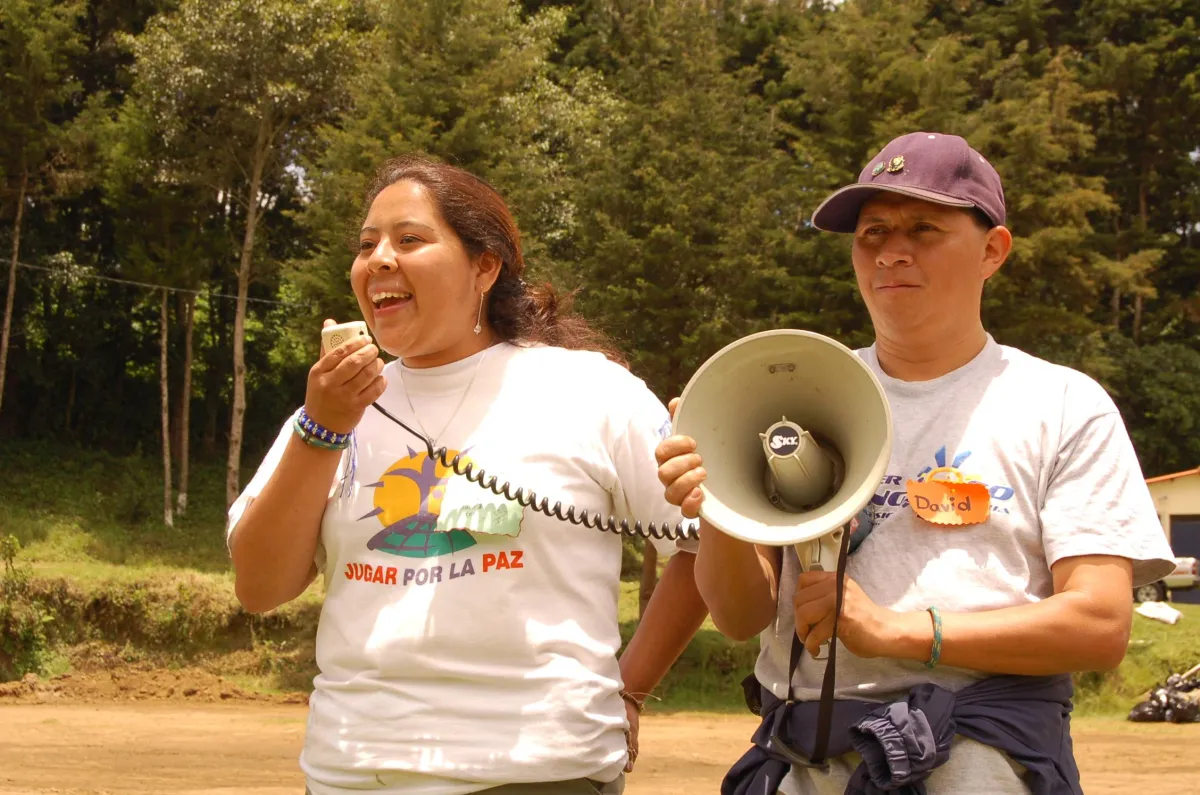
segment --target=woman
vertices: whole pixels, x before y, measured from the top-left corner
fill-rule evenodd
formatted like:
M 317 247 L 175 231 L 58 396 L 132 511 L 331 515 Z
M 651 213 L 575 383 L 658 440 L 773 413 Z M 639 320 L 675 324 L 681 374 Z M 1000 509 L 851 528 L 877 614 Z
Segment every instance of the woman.
M 301 763 L 311 795 L 369 791 L 428 795 L 621 792 L 627 758 L 625 701 L 615 652 L 619 647 L 617 608 L 621 537 L 567 523 L 499 497 L 429 457 L 425 444 L 371 405 L 375 403 L 455 456 L 517 486 L 583 511 L 676 526 L 681 514 L 665 501 L 656 480 L 654 449 L 670 423 L 665 409 L 641 381 L 604 355 L 614 353 L 581 319 L 566 316 L 550 290 L 527 287 L 518 232 L 504 201 L 488 184 L 459 169 L 413 156 L 386 162 L 371 186 L 350 282 L 374 341 L 361 338 L 323 355 L 310 370 L 304 408 L 287 424 L 250 484 L 231 508 L 228 532 L 239 600 L 252 612 L 268 611 L 300 595 L 319 572 L 328 586 L 315 645 L 318 665 Z M 670 555 L 674 544 L 660 540 L 659 551 Z M 379 348 L 398 358 L 385 366 Z

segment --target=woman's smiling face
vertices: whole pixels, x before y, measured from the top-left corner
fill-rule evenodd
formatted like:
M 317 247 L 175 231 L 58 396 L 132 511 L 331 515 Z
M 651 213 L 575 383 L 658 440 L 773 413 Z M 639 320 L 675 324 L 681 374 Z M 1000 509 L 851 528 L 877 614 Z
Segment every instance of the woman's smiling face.
M 454 230 L 444 220 L 435 201 L 424 187 L 413 180 L 402 180 L 383 189 L 373 201 L 360 233 L 359 248 L 351 270 L 351 283 L 363 315 L 371 329 L 377 344 L 412 368 L 435 366 L 464 358 L 479 349 L 480 338 L 473 330 L 478 318 L 482 292 L 489 287 L 495 276 L 491 268 L 479 266 L 488 256 L 472 257 Z

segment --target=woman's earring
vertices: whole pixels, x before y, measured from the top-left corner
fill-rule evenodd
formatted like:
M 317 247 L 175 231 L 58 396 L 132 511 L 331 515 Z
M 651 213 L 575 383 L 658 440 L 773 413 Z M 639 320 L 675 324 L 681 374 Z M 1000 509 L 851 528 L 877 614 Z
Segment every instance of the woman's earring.
M 482 291 L 481 294 L 480 304 L 477 316 L 477 322 L 473 330 L 476 335 L 480 334 L 482 330 L 481 320 L 485 301 L 486 291 Z

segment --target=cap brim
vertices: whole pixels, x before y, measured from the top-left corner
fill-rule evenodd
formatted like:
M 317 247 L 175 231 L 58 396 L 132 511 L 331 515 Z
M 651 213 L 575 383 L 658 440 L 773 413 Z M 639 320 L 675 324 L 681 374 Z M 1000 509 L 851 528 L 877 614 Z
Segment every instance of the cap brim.
M 974 203 L 929 190 L 910 187 L 861 184 L 854 184 L 839 189 L 829 196 L 814 212 L 811 220 L 815 227 L 824 231 L 847 233 L 853 233 L 857 226 L 858 216 L 863 204 L 873 196 L 881 192 L 895 193 L 920 199 L 947 206 L 964 208 L 977 207 Z

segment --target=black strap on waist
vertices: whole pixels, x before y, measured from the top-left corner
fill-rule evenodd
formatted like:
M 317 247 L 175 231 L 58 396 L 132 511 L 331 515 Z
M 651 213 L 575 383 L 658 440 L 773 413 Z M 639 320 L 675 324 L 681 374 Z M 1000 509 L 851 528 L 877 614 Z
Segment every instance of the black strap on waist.
M 844 596 L 845 576 L 850 537 L 849 526 L 843 530 L 836 570 L 836 589 L 833 635 L 830 641 L 829 654 L 823 678 L 812 757 L 808 758 L 798 751 L 787 735 L 787 720 L 788 706 L 796 701 L 794 690 L 794 679 L 805 647 L 793 630 L 788 680 L 788 692 L 786 702 L 777 708 L 772 733 L 772 743 L 795 765 L 828 770 L 827 755 L 832 725 L 836 672 L 837 642 L 838 629 Z M 757 702 L 759 709 L 750 701 L 748 681 L 744 685 L 747 692 L 747 703 L 757 715 L 761 708 L 761 696 Z

